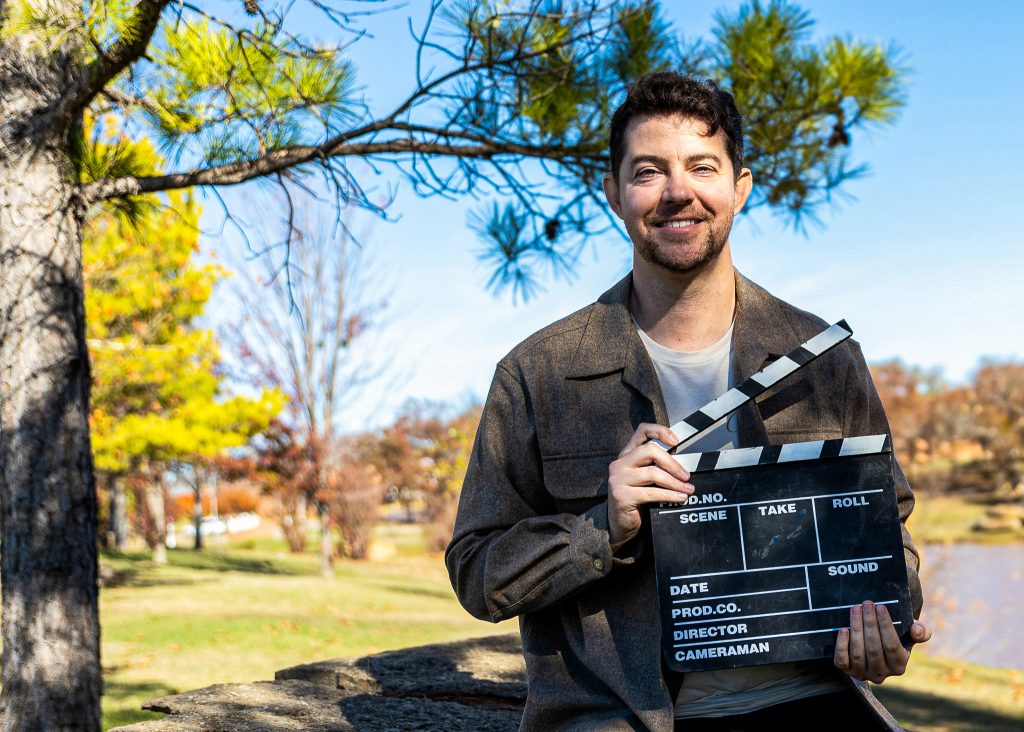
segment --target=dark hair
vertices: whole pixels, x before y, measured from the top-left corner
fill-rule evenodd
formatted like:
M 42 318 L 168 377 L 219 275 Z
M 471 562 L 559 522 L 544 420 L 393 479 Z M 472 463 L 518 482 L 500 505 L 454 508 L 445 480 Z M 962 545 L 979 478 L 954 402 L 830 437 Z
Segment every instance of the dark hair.
M 662 71 L 644 75 L 628 87 L 626 98 L 612 116 L 610 138 L 610 152 L 613 177 L 617 177 L 625 152 L 625 133 L 629 123 L 634 117 L 649 115 L 678 115 L 706 122 L 708 135 L 715 135 L 720 128 L 726 135 L 726 149 L 732 163 L 734 175 L 738 176 L 742 168 L 743 156 L 742 120 L 731 94 L 721 89 L 712 80 L 690 76 L 671 71 Z

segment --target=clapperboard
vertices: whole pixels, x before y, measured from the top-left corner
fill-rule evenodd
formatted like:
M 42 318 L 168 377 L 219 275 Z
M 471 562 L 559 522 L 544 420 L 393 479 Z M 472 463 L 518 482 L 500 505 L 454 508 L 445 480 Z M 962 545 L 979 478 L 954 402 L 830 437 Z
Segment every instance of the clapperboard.
M 893 458 L 889 436 L 879 435 L 679 455 L 679 448 L 778 382 L 853 335 L 845 321 L 840 321 L 672 427 L 683 442 L 668 451 L 689 471 L 696 493 L 684 504 L 660 504 L 650 509 L 664 654 L 668 667 L 683 672 L 832 657 L 837 630 L 849 624 L 849 608 L 866 600 L 886 605 L 904 644 L 908 645 L 912 618 L 899 518 L 893 482 Z

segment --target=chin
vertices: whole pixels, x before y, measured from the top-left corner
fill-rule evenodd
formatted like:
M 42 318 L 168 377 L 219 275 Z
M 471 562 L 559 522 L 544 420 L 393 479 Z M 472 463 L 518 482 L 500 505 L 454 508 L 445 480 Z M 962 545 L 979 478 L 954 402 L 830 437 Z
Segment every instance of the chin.
M 639 250 L 641 258 L 660 269 L 682 275 L 691 275 L 706 269 L 715 263 L 721 254 L 725 244 L 711 248 L 702 246 L 701 251 L 692 253 L 688 256 L 672 256 L 672 252 L 657 249 Z

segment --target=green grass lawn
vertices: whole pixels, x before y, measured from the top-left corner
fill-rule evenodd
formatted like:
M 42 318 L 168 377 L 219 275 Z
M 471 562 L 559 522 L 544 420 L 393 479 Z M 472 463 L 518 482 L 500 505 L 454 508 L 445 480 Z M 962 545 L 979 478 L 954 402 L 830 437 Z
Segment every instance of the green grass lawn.
M 955 732 L 1017 730 L 1024 729 L 1024 671 L 987 667 L 956 660 L 931 657 L 918 648 L 913 653 L 909 669 L 906 675 L 888 680 L 882 685 L 875 688 L 875 693 L 910 732 Z
M 319 577 L 319 561 L 314 553 L 294 556 L 272 541 L 239 542 L 244 548 L 214 546 L 199 554 L 186 549 L 171 551 L 169 566 L 154 567 L 146 554 L 104 555 L 102 563 L 115 572 L 114 581 L 101 592 L 102 647 L 105 685 L 103 729 L 162 716 L 138 710 L 143 700 L 219 683 L 272 679 L 276 670 L 301 663 L 514 630 L 515 622 L 496 626 L 473 619 L 459 607 L 439 556 L 415 552 L 420 542 L 402 527 L 383 530 L 394 534 L 395 557 L 385 561 L 336 563 L 334 578 Z
M 154 567 L 146 554 L 103 555 L 102 563 L 113 578 L 101 592 L 102 645 L 105 685 L 103 729 L 162 716 L 139 711 L 143 700 L 220 683 L 273 679 L 274 671 L 296 664 L 500 632 L 515 632 L 515 621 L 496 626 L 473 619 L 458 606 L 439 555 L 424 554 L 416 526 L 381 526 L 377 535 L 396 551 L 391 558 L 369 562 L 338 562 L 334 578 L 321 578 L 316 554 L 290 555 L 282 542 L 267 538 L 244 539 L 229 546 L 214 545 L 200 554 L 187 549 L 171 551 L 169 566 Z M 890 708 L 913 730 L 970 730 L 1018 728 L 1024 719 L 1024 673 L 931 658 L 918 650 L 907 675 L 884 684 L 881 692 Z

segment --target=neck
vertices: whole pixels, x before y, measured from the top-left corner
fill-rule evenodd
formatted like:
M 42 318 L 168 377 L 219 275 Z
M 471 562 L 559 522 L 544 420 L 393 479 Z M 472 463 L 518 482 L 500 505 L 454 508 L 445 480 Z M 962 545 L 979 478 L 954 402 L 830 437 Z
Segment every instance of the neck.
M 715 343 L 725 334 L 732 322 L 735 303 L 735 279 L 729 246 L 727 243 L 718 256 L 698 271 L 682 273 L 668 271 L 634 255 L 631 305 L 632 315 L 642 330 L 657 343 L 672 349 L 684 351 L 696 351 Z

